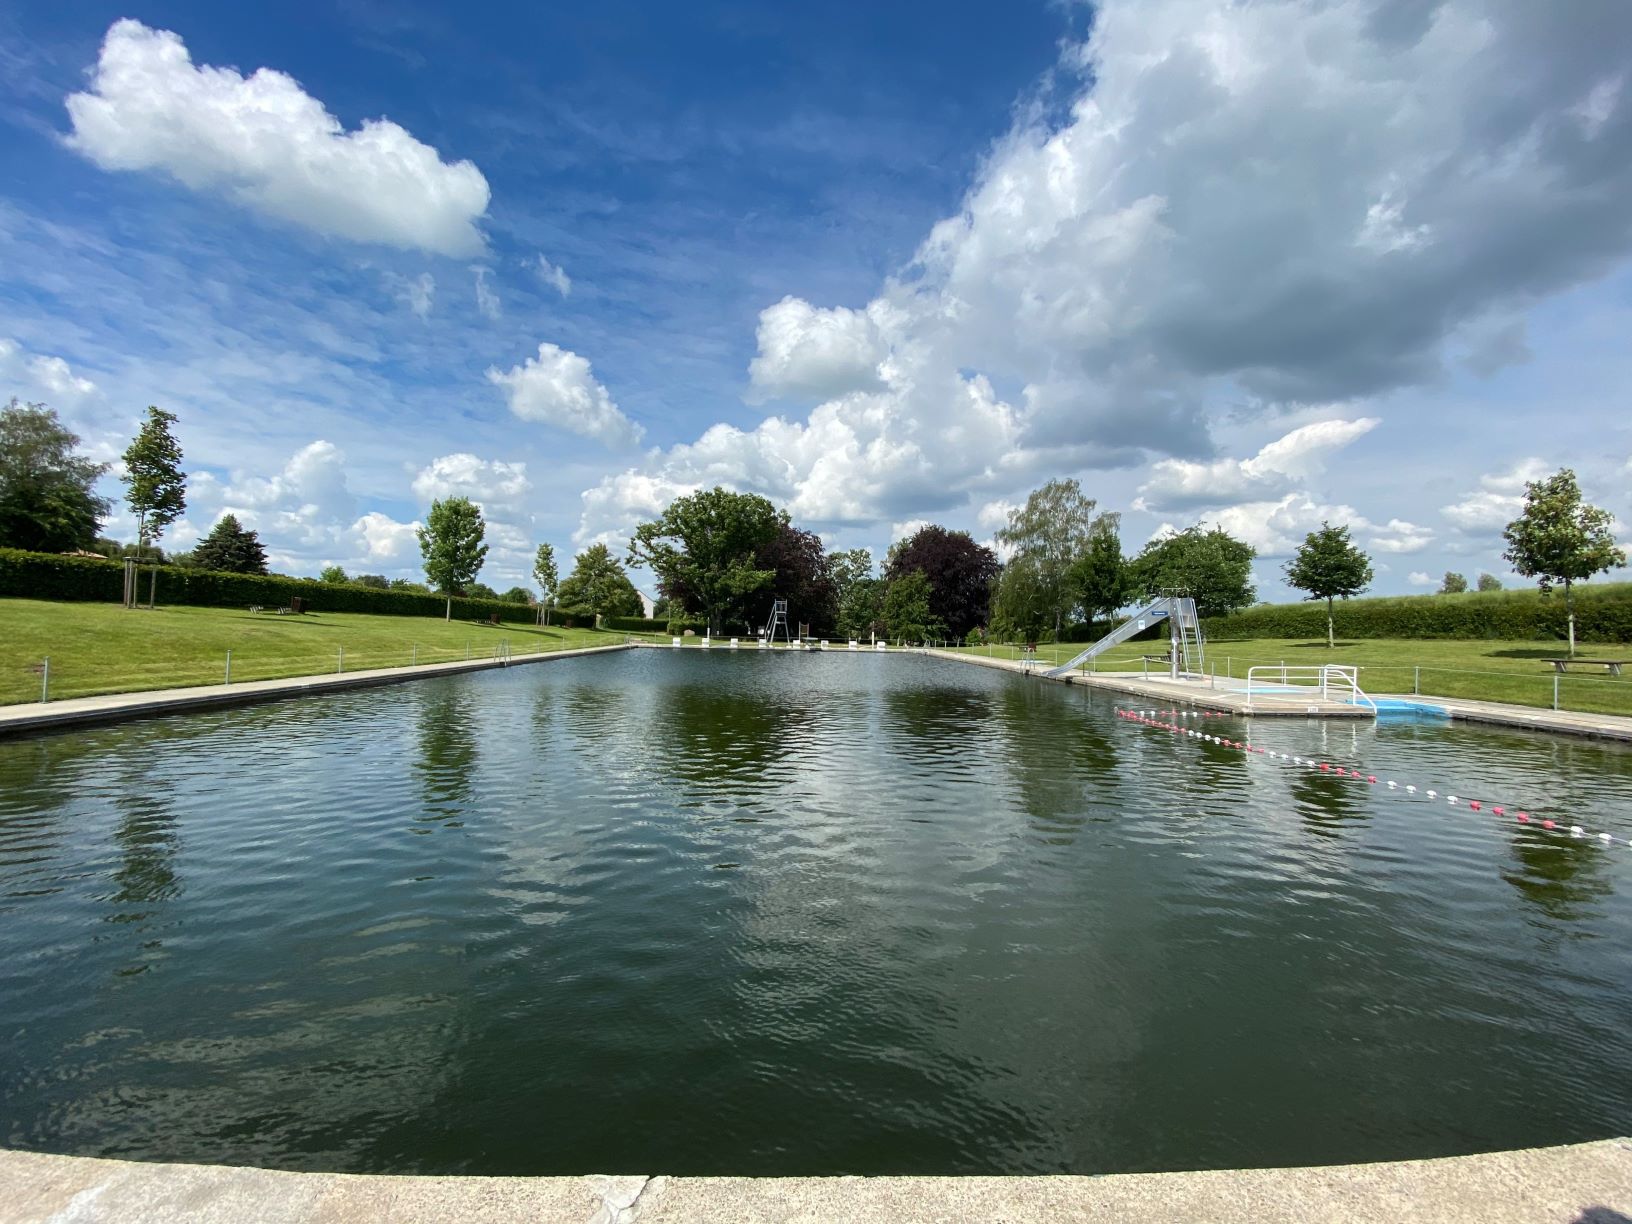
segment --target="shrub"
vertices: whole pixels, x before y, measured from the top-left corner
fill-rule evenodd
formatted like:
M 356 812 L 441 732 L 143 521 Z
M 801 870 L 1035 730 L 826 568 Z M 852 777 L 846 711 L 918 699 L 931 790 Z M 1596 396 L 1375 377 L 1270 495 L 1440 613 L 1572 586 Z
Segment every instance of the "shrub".
M 662 633 L 667 631 L 668 621 L 664 618 L 649 618 L 633 616 L 623 616 L 609 615 L 602 618 L 602 627 L 613 631 L 648 633 Z
M 1562 641 L 1567 634 L 1564 600 L 1531 589 L 1477 593 L 1374 598 L 1341 602 L 1333 610 L 1337 634 L 1352 638 L 1427 638 Z M 1323 604 L 1262 605 L 1227 616 L 1204 620 L 1203 626 L 1209 638 L 1312 638 L 1325 636 L 1325 612 Z M 1576 588 L 1577 638 L 1587 642 L 1632 642 L 1632 582 Z
M 203 606 L 287 606 L 293 596 L 301 597 L 306 611 L 367 613 L 380 615 L 443 616 L 445 603 L 441 595 L 327 583 L 278 575 L 238 574 L 168 567 L 160 571 L 157 597 L 161 603 Z M 123 563 L 0 549 L 0 596 L 54 600 L 121 601 L 123 594 Z M 456 619 L 485 621 L 496 611 L 503 622 L 531 623 L 536 615 L 531 608 L 512 603 L 454 598 L 451 612 Z M 141 590 L 145 599 L 149 583 L 144 566 Z

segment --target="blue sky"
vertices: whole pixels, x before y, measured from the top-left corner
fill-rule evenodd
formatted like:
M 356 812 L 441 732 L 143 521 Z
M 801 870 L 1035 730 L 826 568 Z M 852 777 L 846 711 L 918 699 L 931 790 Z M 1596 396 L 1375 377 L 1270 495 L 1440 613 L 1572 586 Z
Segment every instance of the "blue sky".
M 1446 569 L 1501 572 L 1499 533 L 1527 478 L 1569 463 L 1593 498 L 1630 524 L 1632 323 L 1632 9 L 1588 3 L 1566 23 L 1517 0 L 967 4 L 420 5 L 353 2 L 289 9 L 204 4 L 7 6 L 0 17 L 0 393 L 55 405 L 102 458 L 116 457 L 148 402 L 177 411 L 192 484 L 189 514 L 167 543 L 184 547 L 229 508 L 259 529 L 280 569 L 418 574 L 412 528 L 434 497 L 467 493 L 485 506 L 495 547 L 483 579 L 501 588 L 523 580 L 534 546 L 617 542 L 676 493 L 714 482 L 765 493 L 838 546 L 883 547 L 924 519 L 991 534 L 1009 507 L 1049 476 L 1073 475 L 1122 520 L 1130 551 L 1164 527 L 1216 520 L 1259 545 L 1263 594 L 1278 596 L 1281 557 L 1323 518 L 1348 521 L 1379 562 L 1376 590 L 1414 591 Z

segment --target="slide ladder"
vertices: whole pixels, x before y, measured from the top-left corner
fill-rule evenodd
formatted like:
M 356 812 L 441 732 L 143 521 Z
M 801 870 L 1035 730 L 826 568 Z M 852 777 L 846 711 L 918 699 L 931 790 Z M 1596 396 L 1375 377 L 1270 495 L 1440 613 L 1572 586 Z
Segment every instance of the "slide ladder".
M 1164 595 L 1151 600 L 1110 633 L 1084 650 L 1068 662 L 1045 672 L 1045 676 L 1056 677 L 1066 674 L 1106 651 L 1165 619 L 1170 623 L 1170 669 L 1173 679 L 1183 674 L 1201 674 L 1204 666 L 1204 646 L 1194 599 L 1188 596 Z

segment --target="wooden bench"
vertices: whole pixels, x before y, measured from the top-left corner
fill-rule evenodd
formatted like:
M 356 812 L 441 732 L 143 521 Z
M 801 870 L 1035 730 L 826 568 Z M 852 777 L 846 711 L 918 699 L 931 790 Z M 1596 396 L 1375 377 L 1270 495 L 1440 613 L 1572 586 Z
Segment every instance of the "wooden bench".
M 1611 675 L 1619 676 L 1625 661 L 1621 660 L 1588 659 L 1583 658 L 1553 659 L 1545 660 L 1552 665 L 1555 672 L 1564 673 L 1570 664 L 1577 664 L 1591 666 L 1601 666 L 1607 669 Z

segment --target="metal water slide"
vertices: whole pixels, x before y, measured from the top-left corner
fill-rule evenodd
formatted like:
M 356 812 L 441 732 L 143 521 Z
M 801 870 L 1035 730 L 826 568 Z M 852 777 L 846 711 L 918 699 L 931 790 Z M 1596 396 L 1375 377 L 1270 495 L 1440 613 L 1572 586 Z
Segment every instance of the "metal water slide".
M 1078 668 L 1089 660 L 1164 620 L 1168 621 L 1171 627 L 1169 657 L 1170 676 L 1175 679 L 1188 674 L 1200 675 L 1204 667 L 1204 647 L 1194 599 L 1188 596 L 1164 595 L 1151 600 L 1109 634 L 1087 648 L 1068 662 L 1042 673 L 1050 677 L 1058 677 Z

